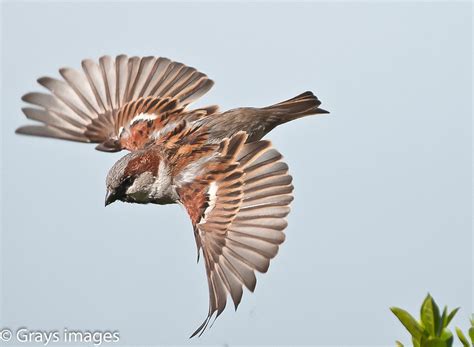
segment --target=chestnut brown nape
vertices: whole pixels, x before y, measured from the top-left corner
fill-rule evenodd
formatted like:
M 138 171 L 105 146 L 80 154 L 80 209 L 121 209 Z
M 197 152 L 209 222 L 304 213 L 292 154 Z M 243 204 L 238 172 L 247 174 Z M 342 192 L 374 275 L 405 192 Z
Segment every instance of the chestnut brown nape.
M 128 177 L 133 176 L 139 175 L 145 172 L 151 172 L 155 175 L 157 173 L 160 161 L 160 156 L 157 151 L 153 150 L 145 150 L 147 151 L 140 150 L 142 151 L 132 152 L 132 155 L 126 166 L 124 171 L 124 175 Z

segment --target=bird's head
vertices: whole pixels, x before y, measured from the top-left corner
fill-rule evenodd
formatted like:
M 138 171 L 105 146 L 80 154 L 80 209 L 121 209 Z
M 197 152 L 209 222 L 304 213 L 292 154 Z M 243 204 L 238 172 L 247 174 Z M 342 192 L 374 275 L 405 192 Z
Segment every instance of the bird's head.
M 106 206 L 117 200 L 134 203 L 148 203 L 153 202 L 156 182 L 159 180 L 158 174 L 159 168 L 161 162 L 159 154 L 155 151 L 145 150 L 140 150 L 135 152 L 130 153 L 118 160 L 110 170 L 107 176 L 106 182 L 107 190 L 105 202 Z

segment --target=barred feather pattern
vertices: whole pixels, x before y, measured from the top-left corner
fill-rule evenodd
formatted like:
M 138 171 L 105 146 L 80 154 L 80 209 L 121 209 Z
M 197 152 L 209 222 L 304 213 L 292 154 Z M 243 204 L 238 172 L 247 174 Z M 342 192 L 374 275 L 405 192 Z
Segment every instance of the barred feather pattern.
M 36 92 L 25 94 L 21 99 L 35 107 L 24 107 L 23 111 L 27 118 L 43 123 L 42 125 L 27 125 L 17 129 L 17 133 L 83 142 L 101 143 L 118 137 L 119 129 L 129 121 L 120 110 L 127 103 L 141 99 L 148 100 L 152 97 L 163 99 L 166 103 L 174 100 L 176 108 L 183 108 L 203 95 L 212 87 L 213 83 L 206 75 L 191 67 L 160 57 L 129 57 L 125 55 L 120 55 L 115 58 L 108 56 L 101 57 L 98 62 L 88 59 L 82 61 L 82 70 L 63 68 L 59 70 L 62 79 L 43 77 L 38 79 L 38 83 L 49 90 L 49 94 Z
M 209 291 L 209 310 L 206 319 L 191 336 L 201 335 L 207 328 L 213 315 L 217 318 L 225 309 L 228 295 L 230 295 L 236 310 L 241 300 L 244 287 L 253 292 L 256 285 L 255 271 L 265 273 L 268 269 L 271 259 L 277 254 L 279 246 L 285 239 L 283 231 L 287 225 L 285 218 L 291 210 L 289 206 L 293 198 L 292 178 L 288 173 L 288 165 L 282 161 L 282 155 L 272 147 L 270 141 L 261 141 L 245 144 L 247 137 L 239 133 L 221 145 L 223 161 L 207 169 L 204 180 L 199 180 L 181 189 L 181 200 L 188 211 L 193 222 L 198 250 L 202 247 L 208 281 Z

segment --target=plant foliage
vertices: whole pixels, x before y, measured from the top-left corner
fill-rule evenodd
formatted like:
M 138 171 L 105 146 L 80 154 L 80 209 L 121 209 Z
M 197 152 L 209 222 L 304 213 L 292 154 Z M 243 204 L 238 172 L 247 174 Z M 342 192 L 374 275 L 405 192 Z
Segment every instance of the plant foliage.
M 397 307 L 391 307 L 390 309 L 400 321 L 410 334 L 412 339 L 412 343 L 414 347 L 452 347 L 453 343 L 453 334 L 448 328 L 448 326 L 460 308 L 456 308 L 449 312 L 447 307 L 445 306 L 442 313 L 432 296 L 428 293 L 422 304 L 420 311 L 420 319 L 416 320 L 409 312 Z M 468 332 L 470 342 L 463 333 L 460 328 L 456 327 L 456 334 L 464 347 L 474 347 L 474 314 L 471 322 L 471 326 Z M 405 346 L 400 341 L 396 341 L 396 346 L 401 347 Z

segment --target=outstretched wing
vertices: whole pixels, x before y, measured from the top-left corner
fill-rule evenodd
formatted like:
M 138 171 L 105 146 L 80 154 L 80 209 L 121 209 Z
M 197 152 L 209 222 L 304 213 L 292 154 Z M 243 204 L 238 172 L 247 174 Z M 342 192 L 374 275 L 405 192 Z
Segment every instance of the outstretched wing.
M 16 133 L 56 138 L 81 142 L 102 143 L 96 149 L 107 151 L 114 151 L 122 149 L 137 149 L 126 147 L 134 141 L 124 141 L 120 147 L 117 142 L 123 129 L 129 130 L 133 122 L 154 119 L 162 115 L 158 113 L 152 114 L 136 113 L 137 107 L 147 107 L 156 111 L 182 113 L 186 106 L 204 94 L 212 87 L 213 83 L 206 75 L 191 67 L 160 57 L 129 57 L 121 54 L 114 59 L 108 56 L 101 57 L 98 63 L 91 60 L 82 60 L 82 71 L 62 67 L 59 71 L 63 79 L 44 77 L 38 79 L 38 83 L 47 88 L 51 93 L 28 93 L 21 99 L 36 107 L 24 107 L 23 111 L 27 118 L 44 123 L 40 125 L 28 125 L 18 128 Z M 214 112 L 215 108 L 202 109 Z
M 179 188 L 178 193 L 192 220 L 198 251 L 202 249 L 206 268 L 209 290 L 209 310 L 207 318 L 192 336 L 203 333 L 213 315 L 219 316 L 225 308 L 228 294 L 230 294 L 236 309 L 240 302 L 244 286 L 253 292 L 256 285 L 255 270 L 263 273 L 268 270 L 270 259 L 277 254 L 279 245 L 286 239 L 283 231 L 287 225 L 285 218 L 290 211 L 289 204 L 293 200 L 292 193 L 291 177 L 288 173 L 288 166 L 283 162 L 281 154 L 271 147 L 270 141 L 260 141 L 244 145 L 247 135 L 240 133 L 221 143 L 221 155 L 202 172 L 201 176 Z

